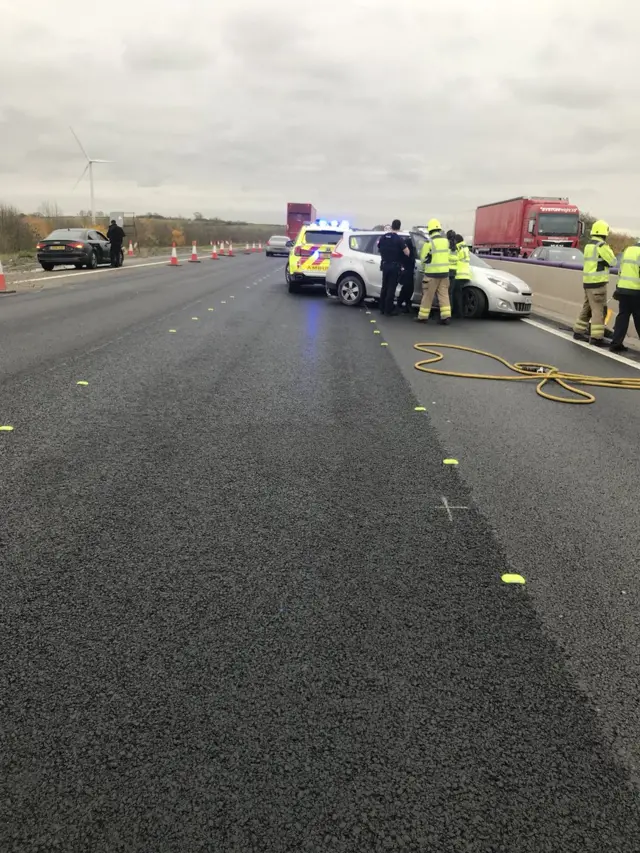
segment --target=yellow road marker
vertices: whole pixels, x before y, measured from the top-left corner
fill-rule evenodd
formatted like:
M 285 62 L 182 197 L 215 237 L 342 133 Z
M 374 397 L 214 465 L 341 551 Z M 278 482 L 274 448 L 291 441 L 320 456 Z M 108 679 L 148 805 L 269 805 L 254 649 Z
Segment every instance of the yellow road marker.
M 212 312 L 215 310 L 213 309 L 215 308 L 211 307 L 207 309 L 209 310 L 208 311 Z
M 459 463 L 457 459 L 449 458 L 443 460 L 443 464 L 448 465 L 457 466 Z
M 374 334 L 380 334 L 382 333 L 378 330 L 374 330 Z
M 191 319 L 195 321 L 196 321 L 200 318 L 196 317 L 192 317 Z
M 426 411 L 426 407 L 422 406 L 416 406 L 414 409 L 414 411 L 418 412 L 422 412 Z
M 374 319 L 370 320 L 371 325 L 372 324 L 375 324 L 377 321 Z
M 225 300 L 221 300 L 221 304 L 226 304 L 226 301 Z
M 505 583 L 510 584 L 519 584 L 523 585 L 526 584 L 526 580 L 522 575 L 518 574 L 506 573 L 501 576 L 501 580 Z
M 82 381 L 77 381 L 76 385 L 77 384 L 79 386 L 88 386 L 88 381 L 80 380 Z
M 0 431 L 9 432 L 14 430 L 14 427 L 9 425 L 0 425 Z
M 236 297 L 234 295 L 230 295 L 230 298 L 233 299 Z
M 175 329 L 168 329 L 169 333 L 175 333 L 178 331 Z
M 384 342 L 383 341 L 380 345 L 383 347 L 387 347 L 388 345 L 388 343 Z

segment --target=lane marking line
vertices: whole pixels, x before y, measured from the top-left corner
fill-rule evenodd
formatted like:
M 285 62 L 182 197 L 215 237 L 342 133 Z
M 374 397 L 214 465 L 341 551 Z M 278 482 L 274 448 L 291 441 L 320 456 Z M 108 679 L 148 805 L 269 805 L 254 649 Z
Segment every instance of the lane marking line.
M 501 576 L 502 581 L 507 584 L 519 584 L 523 585 L 527 583 L 523 575 L 510 573 L 506 573 Z
M 435 508 L 441 510 L 446 510 L 448 516 L 451 523 L 454 521 L 453 510 L 469 510 L 469 507 L 465 506 L 453 506 L 449 504 L 448 499 L 444 496 L 441 498 L 443 505 Z
M 551 327 L 530 318 L 521 318 L 521 321 L 527 324 L 556 336 L 570 342 L 575 345 L 585 348 L 589 351 L 619 362 L 640 371 L 640 364 L 619 354 L 610 352 L 603 348 L 597 348 L 585 342 L 573 340 L 572 334 Z

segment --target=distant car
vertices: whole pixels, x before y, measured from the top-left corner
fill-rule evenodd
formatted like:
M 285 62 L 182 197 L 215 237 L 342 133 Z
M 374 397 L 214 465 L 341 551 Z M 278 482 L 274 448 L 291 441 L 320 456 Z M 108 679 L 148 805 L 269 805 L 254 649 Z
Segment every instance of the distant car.
M 584 256 L 582 250 L 565 247 L 550 247 L 538 247 L 534 249 L 528 259 L 534 260 L 547 261 L 553 263 L 561 263 L 582 265 L 584 261 Z
M 367 298 L 378 299 L 381 291 L 382 277 L 378 247 L 381 232 L 355 232 L 349 231 L 334 248 L 326 278 L 327 295 L 335 297 L 346 306 L 356 306 Z M 495 269 L 476 255 L 470 254 L 472 280 L 463 287 L 463 313 L 466 318 L 479 318 L 491 313 L 519 316 L 528 316 L 532 309 L 532 294 L 530 286 L 513 274 Z M 417 260 L 414 278 L 413 304 L 419 304 L 422 296 L 423 267 Z M 404 232 L 403 236 L 412 238 L 419 258 L 426 239 L 424 234 L 414 231 Z
M 269 238 L 265 246 L 266 256 L 269 257 L 280 255 L 288 256 L 294 244 L 292 240 L 285 236 L 277 236 L 277 235 Z
M 94 269 L 100 265 L 111 264 L 110 254 L 111 244 L 107 237 L 99 231 L 88 229 L 80 229 L 71 228 L 54 230 L 48 237 L 37 244 L 37 260 L 45 271 L 51 271 L 56 266 L 73 265 L 78 269 L 85 267 L 89 269 Z M 125 257 L 122 250 L 121 260 Z
M 348 228 L 348 223 L 334 221 L 330 223 L 323 220 L 319 220 L 314 223 L 303 226 L 290 253 L 285 272 L 285 277 L 289 293 L 298 293 L 301 285 L 324 285 L 332 250 L 341 239 Z

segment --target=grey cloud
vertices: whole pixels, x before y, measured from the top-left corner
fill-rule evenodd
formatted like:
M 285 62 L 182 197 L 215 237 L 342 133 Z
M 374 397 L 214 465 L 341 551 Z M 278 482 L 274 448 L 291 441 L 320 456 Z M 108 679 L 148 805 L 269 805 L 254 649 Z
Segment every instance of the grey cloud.
M 182 71 L 194 71 L 199 70 L 211 64 L 214 59 L 212 52 L 202 45 L 185 41 L 184 36 L 173 36 L 150 38 L 126 42 L 123 52 L 123 60 L 125 67 L 133 71 L 148 72 L 165 72 L 172 73 Z

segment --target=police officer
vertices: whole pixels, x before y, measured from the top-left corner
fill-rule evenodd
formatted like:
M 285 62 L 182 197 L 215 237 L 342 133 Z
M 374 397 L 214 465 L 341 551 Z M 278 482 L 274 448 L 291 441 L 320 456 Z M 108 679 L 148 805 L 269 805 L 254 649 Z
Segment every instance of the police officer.
M 602 347 L 604 343 L 607 288 L 609 277 L 609 268 L 615 264 L 616 258 L 610 246 L 605 242 L 610 230 L 608 224 L 602 220 L 598 220 L 592 225 L 590 241 L 585 245 L 583 271 L 584 302 L 580 313 L 574 324 L 573 337 L 577 340 L 588 341 L 595 346 Z M 590 326 L 590 337 L 586 334 Z
M 623 254 L 620 265 L 618 283 L 613 297 L 619 301 L 619 308 L 614 327 L 613 336 L 610 348 L 611 352 L 624 352 L 628 349 L 624 344 L 624 339 L 627 333 L 630 319 L 633 315 L 634 325 L 640 338 L 640 239 L 635 245 L 628 247 Z
M 398 299 L 397 308 L 407 315 L 411 309 L 412 300 L 414 289 L 414 284 L 416 253 L 415 247 L 411 237 L 406 237 L 406 247 L 409 251 L 408 256 L 404 256 L 402 260 L 402 269 L 400 277 L 401 290 Z
M 443 232 L 440 222 L 436 219 L 431 219 L 427 225 L 429 237 L 425 243 L 421 252 L 421 259 L 424 263 L 424 275 L 422 287 L 422 300 L 416 322 L 426 323 L 429 318 L 434 297 L 437 293 L 440 309 L 440 323 L 447 326 L 450 322 L 451 310 L 449 295 L 449 241 Z
M 117 224 L 115 220 L 111 220 L 107 235 L 110 242 L 110 259 L 112 267 L 120 267 L 122 260 L 122 247 L 125 236 L 124 230 Z
M 463 287 L 470 282 L 471 278 L 470 250 L 461 235 L 455 234 L 456 250 L 456 265 L 455 276 L 451 292 L 452 317 L 463 318 Z
M 399 312 L 393 307 L 403 259 L 407 257 L 409 252 L 404 239 L 398 233 L 401 228 L 401 221 L 396 219 L 392 221 L 391 231 L 384 233 L 379 242 L 379 252 L 381 257 L 382 285 L 380 299 L 380 313 L 392 316 Z

